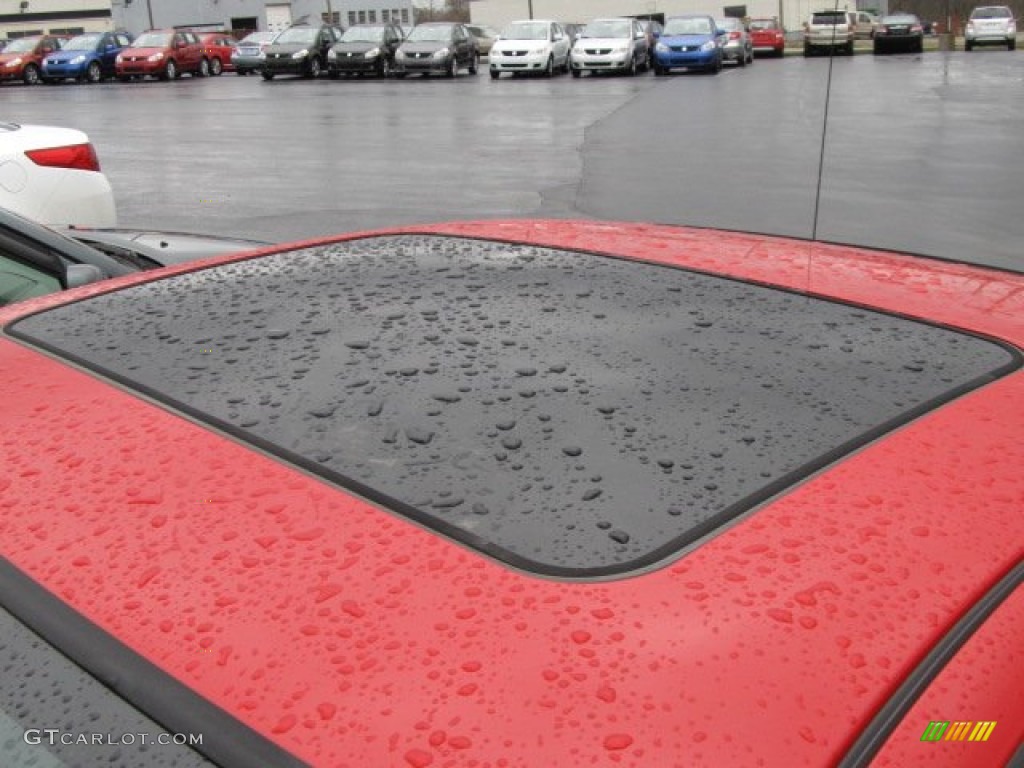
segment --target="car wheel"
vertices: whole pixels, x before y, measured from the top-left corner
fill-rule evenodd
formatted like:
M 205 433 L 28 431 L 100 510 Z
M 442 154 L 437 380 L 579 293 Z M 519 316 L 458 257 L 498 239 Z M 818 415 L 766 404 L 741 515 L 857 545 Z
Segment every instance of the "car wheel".
M 479 68 L 479 53 L 474 53 L 469 66 L 468 70 L 470 75 L 477 75 Z
M 175 79 L 178 77 L 178 72 L 176 64 L 174 60 L 168 60 L 165 65 L 163 73 L 160 75 L 160 79 L 167 81 Z
M 41 79 L 38 67 L 33 64 L 27 64 L 23 71 L 23 80 L 26 85 L 35 85 L 39 83 Z
M 102 77 L 102 72 L 99 62 L 93 61 L 88 65 L 85 75 L 86 82 L 91 83 L 97 83 L 101 81 Z
M 453 78 L 457 77 L 458 71 L 458 64 L 456 55 L 453 54 L 450 59 L 447 75 L 449 78 Z
M 246 76 L 249 74 L 248 70 L 244 70 L 236 69 L 236 75 L 239 76 Z
M 392 74 L 392 67 L 391 62 L 385 54 L 381 58 L 379 69 L 379 76 L 383 78 L 390 78 Z
M 194 74 L 194 76 L 202 78 L 208 77 L 210 73 L 210 67 L 209 60 L 204 57 L 201 59 L 198 70 Z
M 1008 51 L 1014 51 L 1016 48 L 1016 39 L 1012 39 L 1008 41 L 1007 45 Z
M 632 77 L 637 75 L 638 68 L 635 56 L 633 56 L 630 61 L 628 71 L 628 75 Z
M 854 45 L 853 41 L 849 41 L 845 46 L 845 51 L 846 55 L 853 56 L 854 54 Z
M 722 70 L 723 66 L 723 60 L 721 56 L 719 56 L 714 63 L 710 71 L 714 74 L 718 74 Z
M 223 71 L 223 66 L 219 58 L 213 58 L 209 63 L 209 71 L 210 75 L 215 76 L 220 76 Z
M 656 63 L 654 63 L 653 68 L 655 76 L 663 76 L 667 74 L 667 70 Z
M 969 52 L 973 50 L 973 45 L 970 41 L 965 41 L 965 51 Z
M 572 77 L 577 78 L 581 77 L 581 70 L 573 68 L 571 71 Z
M 321 73 L 321 65 L 318 57 L 315 56 L 310 59 L 307 70 L 307 78 L 315 79 L 319 77 Z
M 775 50 L 775 56 L 779 58 L 783 58 L 785 54 L 785 50 L 784 46 Z
M 553 77 L 554 73 L 554 62 L 553 55 L 549 55 L 545 68 L 543 73 L 544 77 L 549 78 Z
M 739 67 L 745 67 L 747 63 L 746 58 L 745 52 L 741 51 L 741 55 L 739 57 L 736 61 Z
M 811 46 L 805 43 L 803 47 L 803 57 L 810 57 L 812 54 Z
M 270 81 L 274 79 L 274 73 L 266 72 L 262 72 L 261 74 L 263 79 L 267 81 Z
M 916 43 L 914 48 L 915 52 L 919 53 L 923 53 L 923 40 L 918 40 Z
M 125 75 L 120 75 L 122 76 L 118 76 L 118 80 L 123 83 L 131 82 L 133 78 L 131 77 L 133 76 Z

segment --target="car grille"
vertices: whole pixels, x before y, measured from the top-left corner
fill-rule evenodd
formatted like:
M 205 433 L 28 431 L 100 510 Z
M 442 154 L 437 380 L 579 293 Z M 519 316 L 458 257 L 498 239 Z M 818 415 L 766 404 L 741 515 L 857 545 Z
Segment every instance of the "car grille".
M 610 54 L 612 49 L 606 48 L 600 49 L 584 49 L 584 52 L 588 55 L 606 55 Z
M 431 58 L 432 54 L 425 52 L 413 52 L 406 55 L 412 59 L 427 59 Z
M 670 50 L 673 52 L 696 52 L 700 50 L 700 46 L 693 46 L 682 45 L 678 46 L 670 46 Z
M 147 57 L 141 56 L 124 56 L 121 61 L 128 62 L 141 62 L 145 61 Z

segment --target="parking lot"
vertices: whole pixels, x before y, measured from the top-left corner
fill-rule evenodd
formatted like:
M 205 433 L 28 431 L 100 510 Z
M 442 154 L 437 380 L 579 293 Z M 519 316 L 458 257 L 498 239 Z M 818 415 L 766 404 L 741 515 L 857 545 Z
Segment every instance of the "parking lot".
M 227 74 L 218 78 L 60 86 L 3 86 L 6 120 L 67 125 L 88 131 L 114 187 L 122 225 L 194 230 L 280 241 L 358 229 L 455 219 L 509 217 L 597 218 L 720 227 L 882 247 L 1020 269 L 1021 216 L 1024 101 L 1011 97 L 1024 83 L 1024 57 L 997 50 L 973 53 L 767 60 L 715 76 L 682 73 L 659 79 L 652 76 L 490 80 L 485 74 L 447 79 L 260 80 Z M 827 96 L 829 105 L 817 227 L 814 216 Z

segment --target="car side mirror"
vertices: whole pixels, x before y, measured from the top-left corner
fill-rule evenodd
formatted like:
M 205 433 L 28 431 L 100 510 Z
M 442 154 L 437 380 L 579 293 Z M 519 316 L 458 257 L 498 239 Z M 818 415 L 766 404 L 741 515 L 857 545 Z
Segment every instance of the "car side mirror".
M 106 276 L 97 266 L 89 264 L 72 264 L 67 267 L 65 273 L 65 285 L 67 289 L 75 288 L 104 280 Z

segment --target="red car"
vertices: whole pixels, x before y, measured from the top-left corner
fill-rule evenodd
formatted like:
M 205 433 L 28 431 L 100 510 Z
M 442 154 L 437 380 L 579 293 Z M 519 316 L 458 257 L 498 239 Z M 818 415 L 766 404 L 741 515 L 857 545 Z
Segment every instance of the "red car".
M 21 734 L 14 759 L 139 765 L 208 758 L 220 765 L 431 766 L 1004 766 L 1024 741 L 1024 372 L 1024 275 L 898 254 L 707 230 L 602 222 L 488 220 L 321 239 L 121 278 L 0 310 L 0 636 L 4 637 L 3 714 Z
M 38 35 L 25 37 L 10 41 L 0 54 L 0 81 L 20 80 L 29 85 L 35 85 L 41 81 L 42 61 L 48 55 L 58 50 L 66 38 L 49 35 Z
M 750 20 L 749 31 L 755 53 L 762 53 L 769 52 L 778 57 L 783 57 L 785 46 L 785 35 L 784 31 L 776 18 L 755 18 Z
M 235 71 L 232 62 L 232 55 L 237 47 L 237 42 L 228 34 L 223 32 L 199 33 L 199 38 L 204 54 L 208 61 L 210 74 L 216 77 L 226 71 Z
M 133 41 L 132 46 L 121 51 L 115 61 L 115 75 L 123 81 L 148 76 L 164 80 L 173 80 L 187 73 L 199 78 L 210 75 L 210 63 L 196 33 L 186 30 L 167 29 L 146 31 Z

